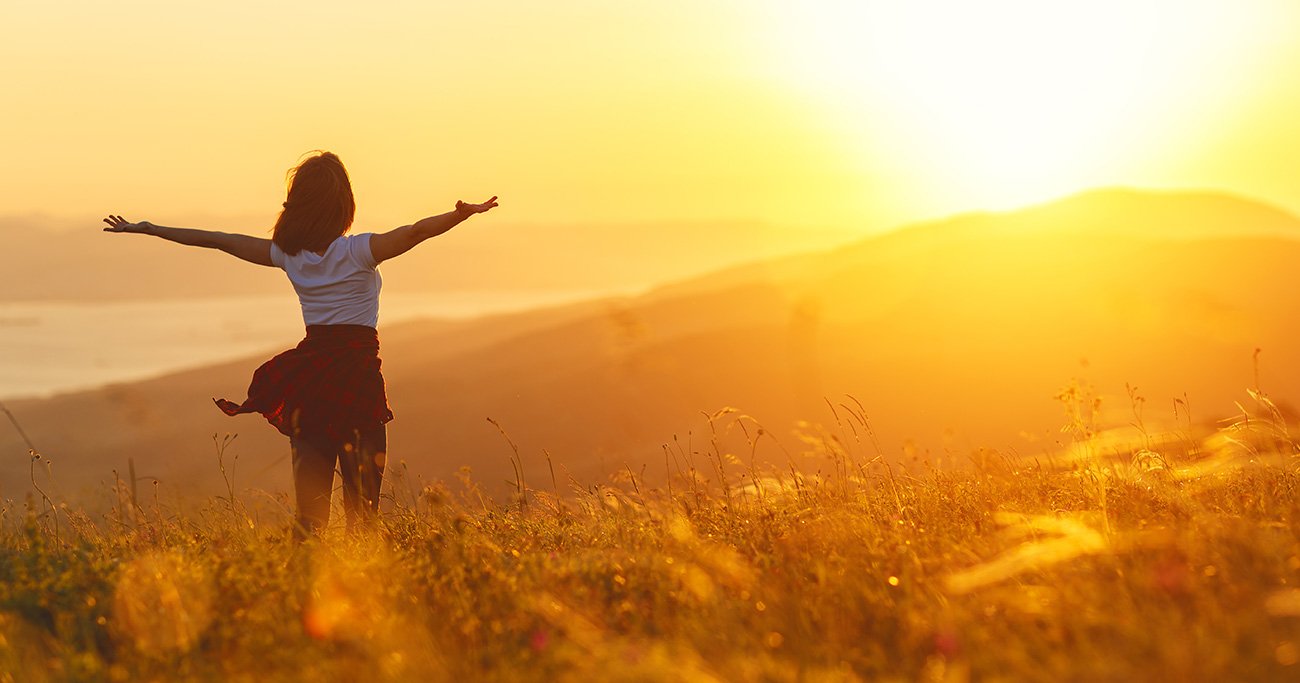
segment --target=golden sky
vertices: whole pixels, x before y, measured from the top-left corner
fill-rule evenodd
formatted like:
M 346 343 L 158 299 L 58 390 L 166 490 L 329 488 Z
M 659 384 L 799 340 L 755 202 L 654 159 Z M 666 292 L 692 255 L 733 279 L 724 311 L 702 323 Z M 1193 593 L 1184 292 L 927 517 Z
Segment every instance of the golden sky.
M 1102 185 L 1217 188 L 1257 197 L 1300 212 L 1300 188 L 1291 164 L 1300 154 L 1300 4 L 1290 0 L 1040 0 L 849 2 L 738 0 L 631 2 L 592 0 L 437 2 L 77 2 L 10 0 L 0 10 L 0 58 L 5 65 L 0 134 L 6 169 L 0 188 L 0 212 L 94 218 L 109 211 L 160 222 L 235 219 L 270 222 L 282 201 L 284 171 L 312 148 L 336 151 L 350 168 L 359 200 L 358 224 L 369 230 L 446 210 L 457 197 L 475 201 L 497 193 L 513 222 L 540 224 L 750 220 L 793 226 L 871 229 L 968 209 L 1011 207 Z M 250 232 L 266 225 L 211 225 Z

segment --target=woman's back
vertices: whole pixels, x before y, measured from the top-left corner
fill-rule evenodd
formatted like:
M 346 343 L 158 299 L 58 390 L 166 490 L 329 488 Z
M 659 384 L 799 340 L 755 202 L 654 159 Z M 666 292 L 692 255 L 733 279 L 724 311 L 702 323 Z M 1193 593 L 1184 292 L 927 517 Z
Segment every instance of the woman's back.
M 293 255 L 288 255 L 273 243 L 271 247 L 271 260 L 274 265 L 283 269 L 298 293 L 305 325 L 330 325 L 349 324 L 376 327 L 378 322 L 379 298 L 382 280 L 370 247 L 371 232 L 353 235 L 346 234 L 336 238 L 322 255 L 304 249 Z

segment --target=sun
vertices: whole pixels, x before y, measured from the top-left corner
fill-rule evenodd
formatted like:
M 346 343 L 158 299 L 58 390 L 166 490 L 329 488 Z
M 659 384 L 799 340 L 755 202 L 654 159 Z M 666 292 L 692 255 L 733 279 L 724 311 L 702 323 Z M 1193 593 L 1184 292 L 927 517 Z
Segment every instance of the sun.
M 960 194 L 975 205 L 993 208 L 1024 204 L 1093 185 L 1121 182 L 1157 156 L 1169 153 L 1215 119 L 1250 83 L 1248 61 L 1261 37 L 1275 30 L 1267 5 L 1203 0 L 1172 2 L 1148 0 L 932 0 L 835 2 L 815 1 L 801 4 L 781 3 L 775 13 L 785 44 L 775 51 L 775 67 L 787 80 L 833 108 L 865 152 L 888 159 L 886 166 L 945 192 Z

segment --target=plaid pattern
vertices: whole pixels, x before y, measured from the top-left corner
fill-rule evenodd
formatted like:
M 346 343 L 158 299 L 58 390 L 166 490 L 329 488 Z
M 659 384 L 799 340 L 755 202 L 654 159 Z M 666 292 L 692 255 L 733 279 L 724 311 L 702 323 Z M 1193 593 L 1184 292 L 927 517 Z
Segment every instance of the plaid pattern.
M 304 339 L 294 348 L 278 354 L 255 371 L 248 392 L 248 398 L 241 405 L 222 399 L 213 399 L 217 406 L 229 416 L 247 413 L 260 413 L 284 435 L 319 434 L 337 442 L 349 441 L 358 430 L 371 429 L 391 421 L 394 415 L 388 407 L 380 365 L 378 336 L 374 328 L 361 325 L 308 325 Z

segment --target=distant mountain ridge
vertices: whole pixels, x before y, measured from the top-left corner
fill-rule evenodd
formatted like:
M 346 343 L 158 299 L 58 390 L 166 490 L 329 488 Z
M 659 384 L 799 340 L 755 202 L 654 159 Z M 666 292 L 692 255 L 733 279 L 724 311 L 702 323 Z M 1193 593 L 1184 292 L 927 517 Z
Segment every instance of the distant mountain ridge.
M 1191 404 L 1198 421 L 1224 414 L 1253 381 L 1253 350 L 1263 348 L 1263 388 L 1278 402 L 1300 405 L 1300 321 L 1294 320 L 1300 223 L 1277 209 L 1226 195 L 1103 190 L 1016 212 L 965 215 L 902 229 L 831 250 L 769 260 L 678 282 L 639 296 L 459 323 L 416 323 L 384 329 L 382 354 L 396 420 L 390 427 L 392 457 L 423 478 L 450 478 L 465 464 L 498 492 L 512 476 L 508 447 L 486 418 L 494 418 L 518 445 L 534 486 L 549 478 L 544 448 L 560 473 L 591 484 L 625 468 L 653 475 L 665 469 L 664 445 L 698 448 L 709 428 L 700 414 L 732 405 L 763 423 L 774 440 L 755 456 L 784 466 L 788 458 L 803 467 L 791 430 L 799 420 L 831 422 L 827 406 L 850 394 L 862 402 L 886 457 L 914 453 L 942 464 L 961 464 L 976 447 L 1035 453 L 1063 441 L 1064 410 L 1054 396 L 1073 381 L 1095 386 L 1112 422 L 1130 422 L 1126 384 L 1138 387 L 1151 426 L 1168 417 L 1174 397 Z M 287 486 L 287 464 L 272 465 L 288 451 L 281 438 L 255 418 L 226 419 L 209 406 L 211 395 L 238 396 L 261 357 L 155 380 L 11 406 L 34 440 L 62 463 L 67 487 L 91 485 L 127 457 L 173 484 L 214 491 L 210 434 L 238 430 L 244 485 L 275 489 Z M 25 486 L 26 462 L 0 470 L 5 492 Z M 14 436 L 2 435 L 0 452 L 25 452 Z
M 673 296 L 702 287 L 713 288 L 759 279 L 781 282 L 807 277 L 831 264 L 841 268 L 870 257 L 883 245 L 899 244 L 905 250 L 928 249 L 936 242 L 951 242 L 956 239 L 1003 237 L 1048 232 L 1055 234 L 1112 235 L 1140 239 L 1167 240 L 1274 237 L 1300 240 L 1300 218 L 1276 206 L 1227 193 L 1212 191 L 1152 191 L 1121 187 L 1086 190 L 1052 202 L 1004 212 L 973 212 L 907 225 L 832 248 L 730 267 L 709 274 L 663 285 L 646 294 L 650 297 Z

